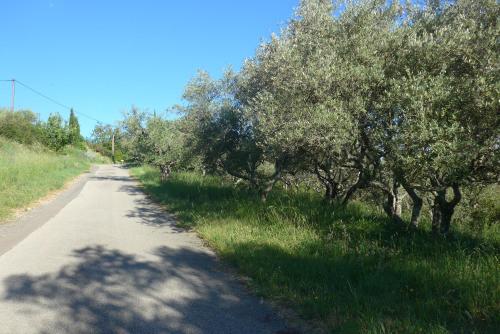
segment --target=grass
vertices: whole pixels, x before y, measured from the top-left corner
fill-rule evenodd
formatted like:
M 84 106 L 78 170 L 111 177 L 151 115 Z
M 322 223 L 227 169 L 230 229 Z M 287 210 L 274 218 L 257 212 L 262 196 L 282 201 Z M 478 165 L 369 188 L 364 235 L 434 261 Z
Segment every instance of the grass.
M 329 332 L 340 333 L 496 333 L 500 327 L 500 285 L 498 229 L 487 231 L 490 237 L 473 237 L 458 231 L 448 240 L 433 237 L 427 230 L 408 232 L 389 224 L 381 213 L 367 205 L 355 203 L 345 208 L 333 205 L 325 206 L 317 195 L 308 193 L 287 193 L 279 190 L 272 193 L 267 203 L 261 203 L 254 194 L 213 177 L 204 177 L 187 173 L 174 175 L 164 184 L 160 184 L 157 171 L 148 167 L 132 168 L 132 173 L 142 181 L 145 189 L 154 199 L 165 204 L 171 212 L 175 213 L 182 225 L 192 227 L 216 250 L 221 257 L 250 279 L 249 284 L 256 293 L 296 310 L 303 318 L 320 325 Z
M 0 137 L 0 222 L 11 216 L 15 210 L 29 205 L 52 191 L 63 187 L 68 180 L 89 169 L 91 162 L 99 162 L 98 157 L 90 158 L 84 152 L 69 147 L 63 154 L 56 154 L 40 146 L 25 146 Z

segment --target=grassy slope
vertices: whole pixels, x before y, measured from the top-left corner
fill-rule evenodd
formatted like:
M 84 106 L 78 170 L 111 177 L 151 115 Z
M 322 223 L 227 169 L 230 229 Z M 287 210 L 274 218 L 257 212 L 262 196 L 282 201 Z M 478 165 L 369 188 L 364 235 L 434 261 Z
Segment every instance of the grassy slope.
M 26 206 L 49 193 L 50 191 L 61 188 L 68 180 L 84 171 L 89 169 L 91 162 L 86 156 L 84 152 L 73 149 L 68 149 L 64 154 L 56 154 L 40 147 L 28 147 L 5 139 L 0 136 L 0 221 L 11 215 L 16 208 L 21 208 Z
M 425 232 L 407 233 L 390 226 L 382 215 L 363 205 L 355 204 L 345 209 L 325 206 L 314 194 L 296 194 L 292 196 L 276 191 L 265 205 L 249 193 L 221 183 L 219 179 L 188 174 L 175 174 L 167 184 L 159 185 L 157 171 L 144 167 L 131 170 L 143 183 L 147 192 L 163 203 L 179 217 L 181 223 L 194 227 L 222 257 L 252 279 L 250 285 L 257 292 L 298 310 L 304 317 L 318 322 L 334 333 L 402 333 L 495 332 L 500 326 L 500 286 L 498 230 L 489 231 L 495 238 L 478 240 L 458 233 L 452 241 L 437 240 Z

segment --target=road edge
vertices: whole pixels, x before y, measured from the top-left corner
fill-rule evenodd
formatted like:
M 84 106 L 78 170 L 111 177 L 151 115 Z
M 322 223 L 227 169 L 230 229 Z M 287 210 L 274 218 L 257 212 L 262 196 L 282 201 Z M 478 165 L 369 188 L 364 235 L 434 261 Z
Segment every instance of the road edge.
M 98 168 L 97 165 L 92 165 L 90 169 L 70 180 L 60 189 L 51 194 L 47 198 L 35 203 L 33 208 L 26 212 L 16 217 L 7 220 L 0 225 L 0 257 L 10 250 L 32 233 L 49 221 L 53 217 L 79 194 L 87 182 L 94 174 Z
M 203 246 L 208 248 L 214 254 L 218 270 L 228 276 L 234 282 L 239 284 L 246 293 L 260 299 L 260 302 L 268 307 L 280 318 L 284 321 L 288 328 L 284 331 L 280 331 L 275 334 L 299 334 L 303 333 L 320 334 L 325 334 L 327 331 L 321 324 L 314 321 L 309 321 L 300 316 L 297 312 L 283 303 L 276 300 L 259 295 L 250 283 L 252 279 L 242 273 L 233 265 L 223 258 L 217 250 L 193 227 L 187 227 L 182 224 L 177 216 L 173 213 L 169 212 L 168 206 L 158 200 L 147 191 L 140 179 L 131 173 L 129 167 L 127 171 L 130 178 L 136 182 L 137 188 L 141 190 L 148 200 L 166 214 L 173 218 L 175 226 L 195 235 L 201 242 Z

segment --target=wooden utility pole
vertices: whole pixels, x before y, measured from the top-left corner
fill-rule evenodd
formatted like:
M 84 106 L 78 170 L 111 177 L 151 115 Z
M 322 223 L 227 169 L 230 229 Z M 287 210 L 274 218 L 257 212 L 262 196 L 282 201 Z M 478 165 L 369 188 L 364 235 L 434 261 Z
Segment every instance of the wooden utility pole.
M 114 164 L 115 162 L 115 135 L 113 130 L 112 139 L 112 160 Z
M 11 112 L 14 112 L 15 100 L 15 79 L 12 79 L 11 82 L 12 82 L 11 97 Z

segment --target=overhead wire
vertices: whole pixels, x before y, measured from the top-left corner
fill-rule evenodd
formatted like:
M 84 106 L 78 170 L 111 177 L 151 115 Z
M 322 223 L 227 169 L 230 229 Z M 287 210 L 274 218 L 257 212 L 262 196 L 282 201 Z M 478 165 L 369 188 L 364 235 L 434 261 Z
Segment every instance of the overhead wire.
M 68 110 L 72 110 L 72 108 L 52 98 L 41 92 L 22 82 L 16 79 L 8 79 L 6 80 L 0 80 L 1 82 L 12 81 L 19 84 L 25 88 L 55 104 L 59 106 Z M 74 110 L 75 113 L 77 114 L 85 117 L 99 123 L 104 123 L 99 120 L 82 112 Z

